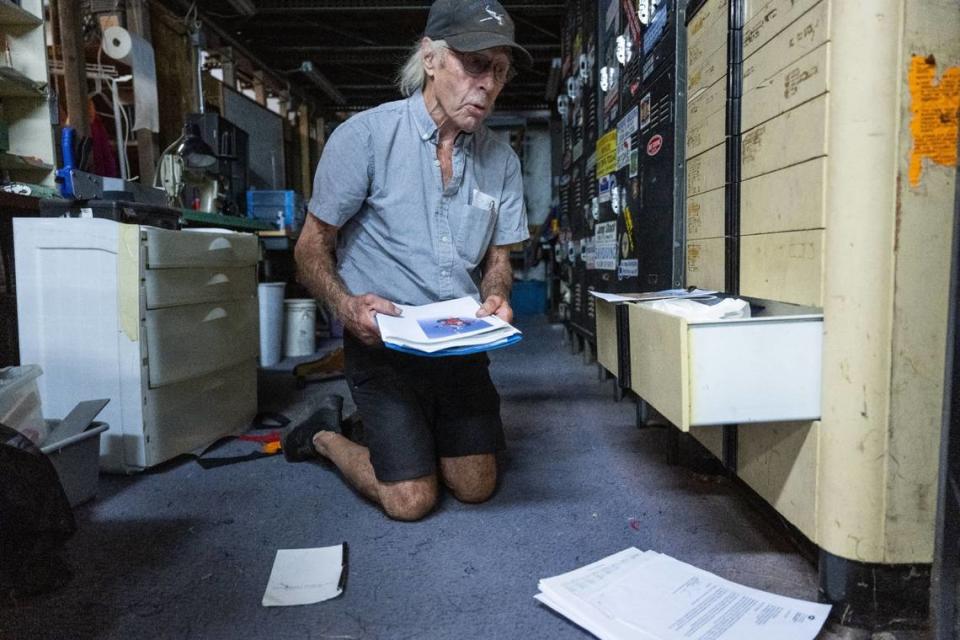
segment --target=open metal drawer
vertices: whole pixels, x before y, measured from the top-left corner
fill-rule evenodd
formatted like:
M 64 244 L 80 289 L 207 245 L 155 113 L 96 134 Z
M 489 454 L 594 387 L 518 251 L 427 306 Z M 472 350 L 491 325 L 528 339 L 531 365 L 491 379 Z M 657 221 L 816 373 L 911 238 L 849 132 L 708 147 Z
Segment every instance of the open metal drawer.
M 631 304 L 629 310 L 629 338 L 632 390 L 685 432 L 694 426 L 819 419 L 821 410 L 821 362 L 823 318 L 819 309 L 750 298 L 753 318 L 719 321 L 688 321 L 681 317 L 654 310 L 643 304 Z

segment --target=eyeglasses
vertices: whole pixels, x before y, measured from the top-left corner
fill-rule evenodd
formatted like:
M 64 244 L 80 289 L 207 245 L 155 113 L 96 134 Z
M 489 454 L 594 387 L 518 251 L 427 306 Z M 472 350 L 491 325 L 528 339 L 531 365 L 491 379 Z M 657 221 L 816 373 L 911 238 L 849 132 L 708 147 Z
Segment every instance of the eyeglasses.
M 484 75 L 492 69 L 494 80 L 500 84 L 506 84 L 516 76 L 516 71 L 510 61 L 505 61 L 474 52 L 462 52 L 452 49 L 448 50 L 458 58 L 466 74 L 477 77 Z

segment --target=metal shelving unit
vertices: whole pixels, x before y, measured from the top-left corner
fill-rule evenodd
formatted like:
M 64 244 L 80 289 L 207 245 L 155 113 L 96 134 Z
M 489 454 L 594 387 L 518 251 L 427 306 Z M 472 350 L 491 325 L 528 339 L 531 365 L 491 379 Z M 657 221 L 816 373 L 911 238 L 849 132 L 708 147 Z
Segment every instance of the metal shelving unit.
M 7 126 L 9 146 L 0 157 L 0 169 L 11 180 L 53 186 L 56 157 L 49 102 L 47 62 L 42 0 L 24 0 L 18 5 L 8 0 L 0 0 L 0 33 L 5 40 L 8 58 L 0 62 L 0 120 Z

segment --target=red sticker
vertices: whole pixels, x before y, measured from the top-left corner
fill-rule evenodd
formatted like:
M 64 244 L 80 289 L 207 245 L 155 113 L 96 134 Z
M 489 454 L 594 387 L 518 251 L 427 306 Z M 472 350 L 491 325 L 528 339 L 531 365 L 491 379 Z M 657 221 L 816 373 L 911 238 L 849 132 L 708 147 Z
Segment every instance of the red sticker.
M 650 139 L 647 144 L 646 148 L 648 156 L 655 156 L 661 149 L 663 145 L 663 139 L 661 135 L 657 134 Z

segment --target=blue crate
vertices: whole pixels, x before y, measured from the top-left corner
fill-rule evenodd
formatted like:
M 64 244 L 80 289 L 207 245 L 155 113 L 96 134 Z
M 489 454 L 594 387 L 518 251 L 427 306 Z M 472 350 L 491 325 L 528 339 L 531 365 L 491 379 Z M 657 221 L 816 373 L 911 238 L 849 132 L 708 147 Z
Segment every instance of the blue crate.
M 298 192 L 290 190 L 279 191 L 269 190 L 248 190 L 247 195 L 247 217 L 270 222 L 279 229 L 286 229 L 296 232 L 302 227 L 305 217 L 305 209 L 303 199 Z
M 547 306 L 546 291 L 546 282 L 536 280 L 516 280 L 513 284 L 511 296 L 511 306 L 515 315 L 520 316 L 541 314 L 546 313 Z

